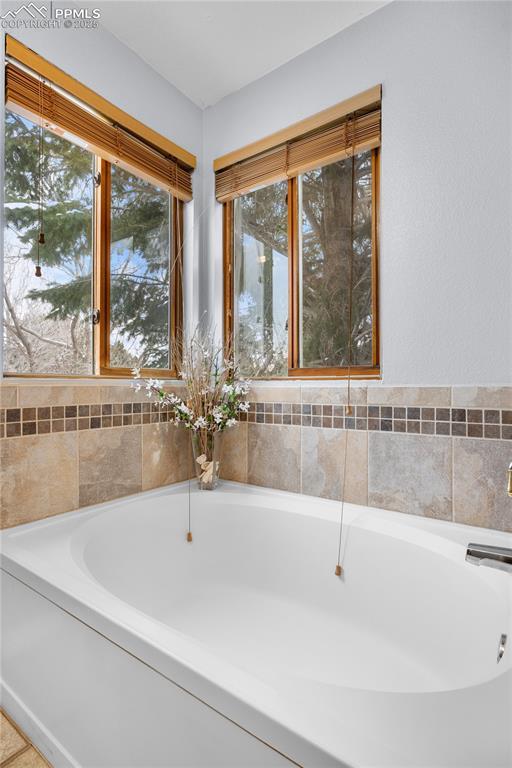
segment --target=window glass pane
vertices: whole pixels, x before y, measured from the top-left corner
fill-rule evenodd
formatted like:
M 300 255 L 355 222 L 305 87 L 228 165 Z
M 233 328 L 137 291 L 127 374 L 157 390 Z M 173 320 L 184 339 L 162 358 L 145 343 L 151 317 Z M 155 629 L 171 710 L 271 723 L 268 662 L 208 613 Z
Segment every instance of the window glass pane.
M 300 367 L 333 367 L 346 366 L 349 361 L 349 293 L 351 238 L 352 162 L 351 158 L 305 173 L 299 177 L 300 265 Z M 352 319 L 350 331 L 352 342 L 352 365 L 372 365 L 372 152 L 368 151 L 355 156 L 355 167 L 352 284 Z
M 166 369 L 170 367 L 170 275 L 171 271 L 170 254 L 171 209 L 170 194 L 113 164 L 111 177 L 112 189 L 111 199 L 110 306 L 110 361 L 112 367 L 131 367 L 136 366 Z
M 288 368 L 288 278 L 287 183 L 281 182 L 260 189 L 236 199 L 234 209 L 234 343 L 236 359 L 244 375 L 286 375 Z
M 93 176 L 93 155 L 85 149 L 48 131 L 44 131 L 44 218 L 45 244 L 40 246 L 42 277 L 35 277 L 38 231 L 39 128 L 31 121 L 7 109 L 5 123 L 5 219 L 4 242 L 4 369 L 9 372 L 27 373 L 93 374 L 91 307 Z

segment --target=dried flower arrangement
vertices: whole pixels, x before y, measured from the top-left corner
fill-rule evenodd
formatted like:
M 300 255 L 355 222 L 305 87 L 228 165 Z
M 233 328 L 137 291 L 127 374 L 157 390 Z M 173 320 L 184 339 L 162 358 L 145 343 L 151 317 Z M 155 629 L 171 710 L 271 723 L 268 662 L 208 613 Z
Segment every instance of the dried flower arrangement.
M 218 346 L 211 331 L 202 333 L 197 329 L 189 341 L 182 345 L 182 362 L 179 376 L 184 381 L 186 389 L 186 399 L 164 390 L 162 380 L 140 378 L 140 369 L 135 368 L 131 371 L 135 377 L 134 388 L 146 390 L 148 397 L 156 399 L 160 405 L 169 407 L 175 424 L 182 425 L 191 431 L 194 456 L 200 487 L 213 489 L 217 482 L 220 459 L 219 437 L 222 432 L 237 425 L 240 413 L 249 411 L 249 404 L 245 399 L 249 389 L 248 382 L 239 378 L 232 356 L 225 357 L 222 347 Z

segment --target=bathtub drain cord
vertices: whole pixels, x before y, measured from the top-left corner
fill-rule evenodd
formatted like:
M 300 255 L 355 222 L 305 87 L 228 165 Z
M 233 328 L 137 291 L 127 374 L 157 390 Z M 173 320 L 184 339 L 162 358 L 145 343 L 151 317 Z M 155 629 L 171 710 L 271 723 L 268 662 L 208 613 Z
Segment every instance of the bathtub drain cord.
M 348 349 L 347 382 L 347 404 L 345 408 L 345 433 L 342 486 L 341 491 L 341 504 L 338 543 L 338 555 L 335 570 L 335 575 L 340 578 L 344 572 L 341 563 L 341 553 L 345 497 L 348 443 L 348 434 L 347 417 L 352 415 L 351 396 L 352 337 L 352 314 L 353 280 L 354 234 L 355 187 L 355 114 L 353 114 L 349 123 L 351 131 L 352 144 L 351 163 L 351 195 L 350 218 L 350 243 L 348 271 L 347 333 Z
M 191 543 L 193 539 L 191 529 L 191 479 L 190 475 L 191 473 L 189 470 L 188 485 L 188 528 L 186 538 L 187 542 Z
M 342 576 L 343 570 L 341 563 L 341 551 L 342 541 L 343 521 L 345 497 L 345 481 L 347 464 L 348 442 L 348 429 L 345 429 L 345 438 L 343 470 L 342 493 L 340 519 L 338 545 L 338 553 L 337 562 L 335 570 L 335 576 Z

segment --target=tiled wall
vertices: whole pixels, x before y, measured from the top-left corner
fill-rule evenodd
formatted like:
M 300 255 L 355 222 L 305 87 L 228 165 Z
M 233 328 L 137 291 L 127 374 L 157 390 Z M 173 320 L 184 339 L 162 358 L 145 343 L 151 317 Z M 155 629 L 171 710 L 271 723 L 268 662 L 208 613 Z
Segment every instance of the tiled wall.
M 251 394 L 251 407 L 245 421 L 225 435 L 221 472 L 224 478 L 335 499 L 341 498 L 345 446 L 347 452 L 345 492 L 348 501 L 512 532 L 512 500 L 506 493 L 506 470 L 512 458 L 512 387 L 469 387 L 391 388 L 354 384 L 351 394 L 353 413 L 346 415 L 347 387 L 304 384 L 300 386 L 257 386 Z M 9 526 L 185 479 L 192 472 L 188 433 L 167 422 L 170 416 L 127 385 L 42 385 L 6 383 L 0 387 L 0 445 L 2 526 Z
M 335 499 L 341 498 L 345 446 L 348 446 L 347 460 L 346 499 L 357 503 L 512 532 L 512 500 L 507 494 L 507 469 L 512 457 L 512 387 L 469 387 L 393 388 L 356 386 L 352 391 L 353 414 L 346 416 L 343 405 L 347 402 L 347 387 L 319 387 L 304 384 L 300 387 L 258 387 L 251 394 L 251 408 L 246 421 L 225 438 L 223 475 L 236 480 Z
M 89 386 L 55 385 L 11 385 L 7 383 L 0 386 L 0 503 L 2 527 L 6 527 L 186 479 L 191 471 L 189 435 L 168 422 L 168 414 L 149 403 L 142 392 L 138 393 L 128 386 L 93 384 Z

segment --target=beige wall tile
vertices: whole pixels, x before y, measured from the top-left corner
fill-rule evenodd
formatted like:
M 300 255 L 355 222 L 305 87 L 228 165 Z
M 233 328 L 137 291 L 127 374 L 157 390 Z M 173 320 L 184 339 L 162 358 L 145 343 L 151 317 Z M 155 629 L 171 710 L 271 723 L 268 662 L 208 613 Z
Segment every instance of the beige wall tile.
M 250 423 L 248 427 L 248 470 L 247 475 L 249 483 L 279 489 L 296 492 L 300 491 L 300 428 L 292 426 L 287 426 L 256 424 Z
M 132 382 L 127 380 L 126 384 L 104 384 L 101 388 L 101 403 L 145 402 L 149 399 L 148 398 L 145 390 L 137 390 L 132 386 Z M 172 391 L 184 396 L 185 392 L 184 386 L 178 382 L 176 385 L 172 384 L 164 384 L 163 388 L 167 391 Z
M 142 427 L 142 489 L 147 490 L 187 479 L 192 471 L 190 438 L 189 431 L 170 423 L 147 424 Z
M 231 480 L 244 483 L 247 482 L 247 469 L 248 449 L 247 445 L 248 435 L 248 424 L 244 422 L 235 427 L 225 431 L 222 438 L 223 442 L 221 455 L 220 476 L 222 479 Z
M 9 768 L 49 768 L 49 765 L 35 748 L 31 747 L 29 749 L 23 752 L 8 764 Z
M 87 386 L 73 386 L 73 404 L 92 404 L 101 402 L 101 387 L 97 384 L 92 384 Z
M 448 520 L 452 518 L 452 471 L 451 438 L 370 432 L 368 436 L 369 442 L 369 469 L 368 492 L 370 505 L 396 511 Z
M 101 403 L 143 402 L 148 399 L 144 390 L 138 391 L 133 388 L 129 382 L 125 385 L 103 385 L 101 388 Z
M 1 711 L 0 714 L 0 763 L 1 763 L 11 757 L 26 746 L 27 743 Z
M 0 384 L 0 408 L 13 408 L 17 407 L 18 390 L 16 386 Z
M 118 429 L 87 430 L 78 433 L 79 443 L 79 498 L 80 506 L 98 503 L 137 492 L 142 490 L 142 442 L 141 427 L 135 426 Z
M 283 402 L 296 403 L 300 402 L 300 387 L 280 386 L 273 387 L 261 385 L 251 387 L 247 399 L 254 402 Z
M 453 387 L 452 391 L 453 405 L 459 407 L 482 407 L 512 410 L 512 386 L 490 387 L 474 387 Z
M 451 405 L 451 387 L 375 387 L 368 387 L 368 394 L 367 401 L 369 405 L 375 404 L 388 405 L 435 406 L 442 407 Z
M 512 500 L 507 493 L 507 469 L 512 457 L 512 445 L 510 441 L 494 440 L 460 439 L 454 438 L 453 452 L 454 470 L 454 521 L 462 523 L 512 532 Z
M 348 400 L 348 386 L 344 385 L 335 387 L 327 385 L 323 386 L 311 385 L 303 383 L 301 389 L 303 403 L 347 404 Z M 350 395 L 351 403 L 365 405 L 367 400 L 367 388 L 362 386 L 355 386 L 351 386 Z
M 348 395 L 348 389 L 346 385 L 337 386 L 321 385 L 314 383 L 301 382 L 298 386 L 269 386 L 259 385 L 251 387 L 248 399 L 255 402 L 323 403 L 330 404 L 346 404 Z M 354 385 L 351 388 L 351 402 L 355 404 L 366 404 L 366 387 Z
M 75 395 L 73 386 L 69 385 L 50 385 L 42 384 L 38 386 L 30 385 L 19 385 L 19 407 L 26 407 L 56 405 L 70 405 L 76 402 L 74 399 Z
M 164 383 L 163 388 L 165 392 L 172 392 L 183 398 L 187 397 L 186 396 L 186 386 L 180 381 L 176 381 L 174 382 Z
M 8 439 L 0 441 L 0 464 L 2 476 L 0 495 L 2 514 L 2 528 L 35 520 L 78 508 L 78 500 L 77 433 L 63 433 L 48 435 Z
M 345 485 L 345 501 L 366 505 L 368 500 L 368 437 L 367 432 L 359 431 L 302 427 L 302 493 L 332 499 L 342 499 L 342 482 L 344 467 L 345 447 L 348 446 L 347 461 L 347 473 Z

